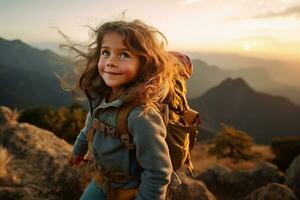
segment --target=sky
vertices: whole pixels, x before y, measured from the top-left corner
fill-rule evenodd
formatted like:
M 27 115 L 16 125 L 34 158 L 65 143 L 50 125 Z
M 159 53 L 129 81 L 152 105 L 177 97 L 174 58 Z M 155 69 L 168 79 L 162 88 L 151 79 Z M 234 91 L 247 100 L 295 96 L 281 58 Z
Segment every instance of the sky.
M 163 33 L 168 40 L 168 49 L 175 49 L 184 51 L 217 52 L 235 53 L 243 55 L 265 58 L 291 60 L 300 61 L 300 0 L 174 0 L 153 0 L 149 1 L 137 0 L 55 0 L 0 0 L 0 37 L 10 40 L 19 39 L 27 43 L 35 45 L 40 44 L 60 43 L 64 41 L 56 28 L 60 29 L 74 41 L 83 42 L 89 41 L 89 30 L 86 25 L 95 27 L 104 22 L 120 18 L 125 11 L 125 20 L 139 19 L 155 27 Z

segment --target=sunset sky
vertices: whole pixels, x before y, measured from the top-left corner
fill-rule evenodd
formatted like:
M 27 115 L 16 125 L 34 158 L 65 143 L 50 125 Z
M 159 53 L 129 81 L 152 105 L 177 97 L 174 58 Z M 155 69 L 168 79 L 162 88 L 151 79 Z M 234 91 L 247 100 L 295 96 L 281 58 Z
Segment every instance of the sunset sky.
M 61 37 L 53 27 L 59 28 L 73 40 L 83 42 L 88 40 L 88 29 L 85 25 L 95 26 L 106 21 L 116 19 L 126 9 L 125 19 L 130 20 L 138 18 L 160 30 L 167 38 L 169 42 L 169 48 L 187 51 L 203 51 L 237 53 L 244 55 L 291 60 L 300 60 L 300 0 L 189 0 L 153 0 L 149 1 L 133 0 L 122 1 L 114 0 L 107 1 L 99 0 L 53 0 L 49 1 L 43 0 L 0 0 L 0 37 L 7 39 L 20 39 L 28 44 L 49 43 L 58 43 L 62 41 Z

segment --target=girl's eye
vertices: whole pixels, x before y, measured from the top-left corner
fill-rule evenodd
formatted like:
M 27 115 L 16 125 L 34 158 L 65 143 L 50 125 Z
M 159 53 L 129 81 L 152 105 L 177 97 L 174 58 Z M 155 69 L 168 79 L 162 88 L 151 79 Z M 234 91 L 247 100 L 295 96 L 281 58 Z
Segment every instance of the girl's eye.
M 124 58 L 129 58 L 129 56 L 126 52 L 122 52 L 121 55 L 121 57 L 124 56 Z
M 101 55 L 104 55 L 106 56 L 110 53 L 108 51 L 104 50 L 101 52 Z

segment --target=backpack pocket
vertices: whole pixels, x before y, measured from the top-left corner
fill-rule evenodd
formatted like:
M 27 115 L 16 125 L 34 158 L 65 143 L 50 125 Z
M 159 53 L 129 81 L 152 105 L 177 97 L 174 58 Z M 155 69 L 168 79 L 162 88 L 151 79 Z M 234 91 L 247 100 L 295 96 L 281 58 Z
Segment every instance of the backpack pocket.
M 173 123 L 168 122 L 167 128 L 168 134 L 167 133 L 166 141 L 168 145 L 173 168 L 173 170 L 179 169 L 182 165 L 183 166 L 188 156 L 189 152 L 190 141 L 189 136 L 189 128 L 181 124 Z

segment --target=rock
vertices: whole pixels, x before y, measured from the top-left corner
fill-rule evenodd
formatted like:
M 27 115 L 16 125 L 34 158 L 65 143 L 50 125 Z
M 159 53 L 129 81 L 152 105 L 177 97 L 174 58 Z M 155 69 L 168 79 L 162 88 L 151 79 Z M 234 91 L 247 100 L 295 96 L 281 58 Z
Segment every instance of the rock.
M 258 165 L 256 169 L 250 170 L 241 170 L 233 171 L 225 167 L 217 165 L 209 169 L 201 174 L 197 177 L 198 180 L 202 180 L 211 192 L 215 195 L 217 199 L 224 200 L 239 199 L 244 197 L 249 194 L 254 190 L 271 182 L 283 183 L 284 176 L 282 172 L 280 172 L 276 166 L 270 163 L 263 163 Z
M 0 199 L 43 199 L 52 200 L 78 199 L 83 191 L 85 186 L 82 180 L 82 169 L 69 166 L 68 159 L 71 153 L 71 145 L 56 136 L 51 132 L 26 123 L 10 122 L 14 120 L 11 117 L 12 111 L 5 107 L 0 107 L 0 119 L 2 124 L 5 123 L 5 128 L 0 129 L 0 143 L 13 157 L 6 166 L 7 175 L 0 178 Z
M 295 193 L 299 200 L 300 198 L 300 155 L 298 155 L 293 161 L 290 165 L 286 171 L 285 180 L 285 184 L 289 187 L 294 190 Z
M 259 188 L 254 191 L 243 200 L 297 200 L 297 198 L 293 191 L 285 185 L 276 183 L 270 183 L 266 186 L 264 186 Z
M 182 182 L 183 183 L 176 188 L 177 189 L 172 190 L 167 199 L 168 200 L 181 200 L 185 199 L 192 200 L 216 200 L 216 199 L 212 193 L 210 192 L 202 181 L 196 180 L 189 177 L 182 173 L 183 174 L 179 174 L 179 176 Z

